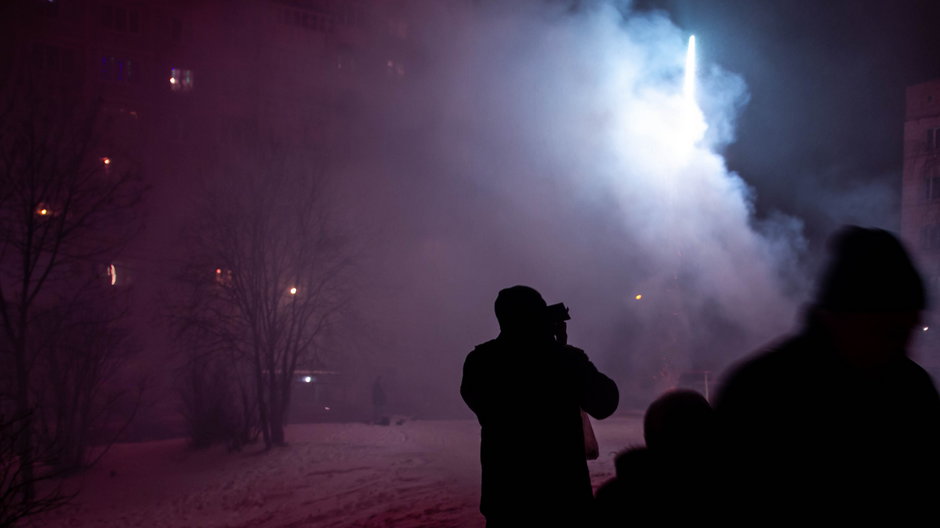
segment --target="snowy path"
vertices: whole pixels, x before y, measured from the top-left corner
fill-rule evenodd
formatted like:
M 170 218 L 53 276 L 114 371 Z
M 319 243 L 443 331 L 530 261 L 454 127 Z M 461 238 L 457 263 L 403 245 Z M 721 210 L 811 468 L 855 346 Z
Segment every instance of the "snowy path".
M 181 440 L 115 446 L 98 467 L 72 482 L 85 490 L 70 506 L 32 524 L 44 528 L 113 528 L 124 527 L 185 528 L 406 527 L 483 527 L 483 521 L 477 509 L 479 497 L 479 427 L 475 421 L 417 421 L 385 427 L 362 424 L 315 424 L 290 426 L 287 432 L 291 445 L 268 453 L 228 453 L 220 449 L 196 452 L 187 450 Z M 613 475 L 612 454 L 620 448 L 642 442 L 640 417 L 618 417 L 594 424 L 603 455 L 589 464 L 595 486 Z

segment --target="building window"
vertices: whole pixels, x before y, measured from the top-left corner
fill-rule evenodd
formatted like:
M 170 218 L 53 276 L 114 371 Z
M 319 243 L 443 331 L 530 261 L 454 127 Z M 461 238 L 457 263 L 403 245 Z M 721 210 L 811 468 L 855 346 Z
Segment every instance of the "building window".
M 193 73 L 192 70 L 177 68 L 172 68 L 170 74 L 169 82 L 172 91 L 179 92 L 187 92 L 192 90 L 194 83 Z
M 926 144 L 926 148 L 928 151 L 932 151 L 940 149 L 940 127 L 935 127 L 927 130 Z
M 69 74 L 75 72 L 76 60 L 76 55 L 75 51 L 67 48 L 40 43 L 33 45 L 32 65 L 36 70 L 57 75 Z
M 58 17 L 59 13 L 59 2 L 52 0 L 44 0 L 39 3 L 42 7 L 42 14 L 48 17 L 53 18 Z
M 110 56 L 101 56 L 100 61 L 99 76 L 101 80 L 123 82 L 137 82 L 139 75 L 138 69 L 140 65 L 135 61 L 127 58 Z
M 936 250 L 940 249 L 940 224 L 930 224 L 923 227 L 921 233 L 921 245 L 923 250 Z
M 387 21 L 387 31 L 390 36 L 400 39 L 407 39 L 409 32 L 408 24 L 404 20 L 398 19 L 392 19 Z
M 403 77 L 405 74 L 405 69 L 404 64 L 400 61 L 390 59 L 386 61 L 386 75 L 390 77 Z
M 330 33 L 334 31 L 336 26 L 336 17 L 332 14 L 294 10 L 285 8 L 280 19 L 284 23 L 303 28 L 308 30 L 326 33 Z
M 101 7 L 102 25 L 106 28 L 115 31 L 135 34 L 139 34 L 141 29 L 141 17 L 139 8 L 129 8 L 110 5 L 104 5 Z
M 927 201 L 931 202 L 940 200 L 940 176 L 935 175 L 931 175 L 926 178 L 926 195 Z
M 183 30 L 182 21 L 177 17 L 172 17 L 170 21 L 170 35 L 174 43 L 175 42 L 180 42 L 182 38 L 182 34 Z
M 340 53 L 336 55 L 336 69 L 343 72 L 352 73 L 358 71 L 358 64 L 355 57 L 351 54 L 347 53 Z

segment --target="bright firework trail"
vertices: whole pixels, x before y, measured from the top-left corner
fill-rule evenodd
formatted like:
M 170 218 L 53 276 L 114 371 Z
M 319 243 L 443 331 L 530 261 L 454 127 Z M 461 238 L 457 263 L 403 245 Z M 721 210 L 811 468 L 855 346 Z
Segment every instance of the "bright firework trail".
M 696 42 L 694 34 L 689 37 L 684 67 L 683 90 L 676 116 L 675 131 L 678 141 L 674 143 L 672 147 L 681 161 L 686 162 L 699 143 L 705 136 L 707 124 L 697 102 L 697 87 Z
M 686 99 L 693 103 L 695 102 L 696 66 L 696 48 L 695 37 L 693 34 L 689 39 L 685 64 L 684 93 Z

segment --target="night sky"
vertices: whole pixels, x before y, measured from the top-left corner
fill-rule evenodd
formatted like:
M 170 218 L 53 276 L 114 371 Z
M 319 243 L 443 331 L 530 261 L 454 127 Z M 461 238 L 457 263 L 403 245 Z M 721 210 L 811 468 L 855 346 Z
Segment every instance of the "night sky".
M 729 166 L 757 190 L 756 206 L 759 216 L 777 210 L 803 219 L 811 249 L 840 223 L 854 222 L 897 230 L 902 158 L 902 141 L 905 87 L 940 77 L 940 2 L 929 0 L 834 0 L 821 2 L 806 0 L 649 0 L 635 4 L 642 9 L 665 9 L 678 26 L 697 35 L 700 63 L 714 63 L 743 77 L 751 96 L 739 117 L 736 141 L 724 152 Z

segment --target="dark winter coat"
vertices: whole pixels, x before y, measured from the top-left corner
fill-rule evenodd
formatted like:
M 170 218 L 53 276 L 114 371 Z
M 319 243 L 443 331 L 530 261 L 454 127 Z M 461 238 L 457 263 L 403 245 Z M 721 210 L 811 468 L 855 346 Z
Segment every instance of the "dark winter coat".
M 807 331 L 735 368 L 722 387 L 715 404 L 726 469 L 729 513 L 733 515 L 796 519 L 811 514 L 815 518 L 872 520 L 869 515 L 911 515 L 910 507 L 934 501 L 940 467 L 940 398 L 929 375 L 914 362 L 904 356 L 883 367 L 864 369 L 853 366 L 835 353 L 822 331 Z
M 502 336 L 476 347 L 466 358 L 460 392 L 464 400 L 477 416 L 481 426 L 482 496 L 480 509 L 489 521 L 523 522 L 538 519 L 566 519 L 586 515 L 592 501 L 592 490 L 586 461 L 580 409 L 597 419 L 606 418 L 616 410 L 619 398 L 618 389 L 612 380 L 598 371 L 581 350 L 546 340 L 511 339 Z

